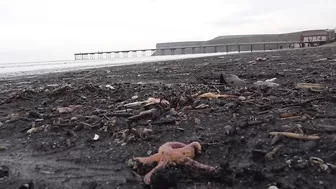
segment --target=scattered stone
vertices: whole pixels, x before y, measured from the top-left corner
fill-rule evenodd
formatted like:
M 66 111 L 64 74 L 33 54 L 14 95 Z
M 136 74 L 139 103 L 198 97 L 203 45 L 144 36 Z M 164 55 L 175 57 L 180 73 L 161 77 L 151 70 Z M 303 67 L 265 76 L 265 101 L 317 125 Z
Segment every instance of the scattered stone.
M 73 117 L 72 116 L 71 121 L 78 121 L 78 117 Z
M 136 96 L 132 96 L 131 99 L 134 100 L 138 99 L 140 97 Z
M 261 62 L 263 62 L 267 60 L 267 58 L 265 57 L 258 57 L 257 56 L 256 61 Z
M 271 186 L 267 189 L 277 189 L 279 188 L 275 186 Z
M 29 113 L 28 111 L 28 117 L 35 118 L 42 118 L 42 115 L 37 112 L 30 111 Z
M 7 147 L 3 146 L 0 145 L 0 151 L 4 151 L 7 150 Z
M 170 109 L 170 114 L 173 116 L 178 116 L 179 113 L 173 108 Z
M 195 118 L 195 122 L 198 126 L 199 125 L 201 124 L 201 120 L 199 118 Z
M 1 167 L 0 165 L 0 178 L 8 177 L 9 175 L 9 168 L 6 166 L 2 165 Z
M 31 182 L 24 184 L 19 187 L 19 189 L 35 189 L 35 185 L 31 180 Z
M 74 112 L 74 111 L 82 109 L 84 107 L 81 105 L 71 105 L 68 107 L 59 107 L 57 108 L 57 112 L 61 114 L 70 113 Z
M 4 125 L 1 121 L 0 123 L 0 127 Z
M 227 126 L 224 126 L 225 133 L 228 135 L 232 135 L 235 131 L 235 128 L 230 125 L 225 125 Z
M 88 183 L 87 182 L 83 182 L 82 184 L 82 188 L 87 189 L 96 189 L 98 185 L 98 182 L 96 181 L 92 181 Z
M 259 81 L 252 83 L 257 86 L 262 86 L 275 87 L 280 86 L 280 84 L 272 82 L 264 81 Z
M 247 98 L 243 96 L 239 96 L 238 99 L 242 101 L 245 101 L 246 99 Z
M 315 148 L 317 145 L 316 141 L 308 141 L 304 143 L 303 144 L 302 146 L 305 151 L 309 151 Z
M 247 82 L 241 79 L 236 75 L 232 74 L 221 74 L 221 79 L 220 79 L 222 84 L 226 84 L 234 86 L 246 86 L 247 84 Z

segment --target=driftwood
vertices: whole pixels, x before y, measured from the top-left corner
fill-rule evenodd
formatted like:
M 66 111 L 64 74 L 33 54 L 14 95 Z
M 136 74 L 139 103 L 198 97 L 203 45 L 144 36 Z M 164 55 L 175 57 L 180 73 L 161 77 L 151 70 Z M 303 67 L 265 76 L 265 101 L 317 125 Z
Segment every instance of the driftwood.
M 274 136 L 279 135 L 280 135 L 290 138 L 302 140 L 319 140 L 320 138 L 319 136 L 311 135 L 306 135 L 294 133 L 288 132 L 270 132 L 270 135 Z

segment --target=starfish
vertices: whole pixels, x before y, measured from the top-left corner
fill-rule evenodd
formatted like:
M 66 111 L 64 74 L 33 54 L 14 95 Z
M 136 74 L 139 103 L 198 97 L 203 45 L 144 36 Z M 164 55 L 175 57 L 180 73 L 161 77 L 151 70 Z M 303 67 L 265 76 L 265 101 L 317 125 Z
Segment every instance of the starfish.
M 178 164 L 183 165 L 190 166 L 194 168 L 201 169 L 210 172 L 215 171 L 216 168 L 211 166 L 205 165 L 193 160 L 195 153 L 201 153 L 201 145 L 197 142 L 193 142 L 189 144 L 186 144 L 178 142 L 167 142 L 160 147 L 158 153 L 155 154 L 148 157 L 137 157 L 132 159 L 146 165 L 151 165 L 156 162 L 158 165 L 145 175 L 144 180 L 145 184 L 149 185 L 151 182 L 151 177 L 156 171 L 165 167 L 168 165 L 172 165 L 174 166 Z

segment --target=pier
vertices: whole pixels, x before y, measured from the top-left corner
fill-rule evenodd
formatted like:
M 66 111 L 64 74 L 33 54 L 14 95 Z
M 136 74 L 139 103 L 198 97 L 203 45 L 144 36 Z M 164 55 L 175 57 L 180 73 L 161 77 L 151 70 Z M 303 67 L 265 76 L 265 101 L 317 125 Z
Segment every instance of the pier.
M 247 43 L 225 44 L 215 44 L 207 45 L 191 46 L 169 47 L 165 48 L 141 49 L 130 50 L 112 51 L 93 52 L 83 53 L 75 53 L 74 56 L 75 60 L 87 60 L 102 59 L 125 58 L 137 57 L 152 56 L 159 56 L 174 55 L 189 54 L 212 53 L 216 53 L 227 52 L 225 53 L 234 52 L 259 51 L 264 50 L 262 51 L 281 49 L 296 48 L 300 48 L 305 46 L 302 41 L 285 41 L 283 42 L 273 42 L 251 43 Z

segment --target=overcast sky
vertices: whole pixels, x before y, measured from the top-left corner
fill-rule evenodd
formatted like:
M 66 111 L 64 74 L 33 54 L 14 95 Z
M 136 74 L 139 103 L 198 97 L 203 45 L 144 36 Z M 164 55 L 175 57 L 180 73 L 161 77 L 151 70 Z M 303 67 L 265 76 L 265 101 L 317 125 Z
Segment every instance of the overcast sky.
M 273 33 L 290 32 L 299 30 L 321 28 L 336 28 L 335 18 L 336 14 L 336 5 L 335 0 L 242 0 L 140 0 L 0 0 L 0 62 L 38 61 L 45 60 L 60 60 L 73 59 L 73 53 L 78 52 L 115 50 L 141 48 L 153 48 L 157 42 L 207 40 L 220 35 L 262 33 Z

